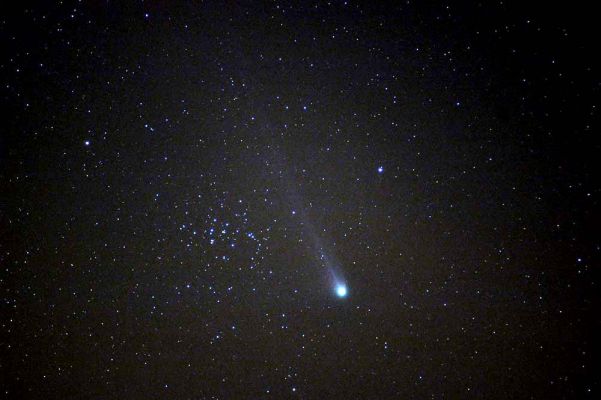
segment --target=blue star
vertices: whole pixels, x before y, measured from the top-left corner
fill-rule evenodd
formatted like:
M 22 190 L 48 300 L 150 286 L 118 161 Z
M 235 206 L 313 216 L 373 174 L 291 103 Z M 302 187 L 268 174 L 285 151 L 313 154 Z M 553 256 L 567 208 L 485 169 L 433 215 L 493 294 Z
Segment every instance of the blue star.
M 385 171 L 384 170 L 383 166 L 379 166 L 377 169 L 377 171 L 380 175 L 381 174 Z

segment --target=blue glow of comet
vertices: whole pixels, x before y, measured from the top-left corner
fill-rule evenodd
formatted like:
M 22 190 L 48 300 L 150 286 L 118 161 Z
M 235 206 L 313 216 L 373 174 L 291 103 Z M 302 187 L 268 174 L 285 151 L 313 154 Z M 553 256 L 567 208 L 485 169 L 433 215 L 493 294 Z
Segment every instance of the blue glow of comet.
M 336 287 L 336 292 L 337 296 L 342 298 L 347 296 L 347 287 L 343 284 L 338 284 Z
M 337 266 L 338 263 L 325 253 L 324 248 L 320 246 L 319 251 L 321 261 L 329 273 L 330 281 L 333 286 L 333 290 L 337 297 L 342 298 L 346 297 L 348 294 L 348 289 L 343 278 L 340 270 Z

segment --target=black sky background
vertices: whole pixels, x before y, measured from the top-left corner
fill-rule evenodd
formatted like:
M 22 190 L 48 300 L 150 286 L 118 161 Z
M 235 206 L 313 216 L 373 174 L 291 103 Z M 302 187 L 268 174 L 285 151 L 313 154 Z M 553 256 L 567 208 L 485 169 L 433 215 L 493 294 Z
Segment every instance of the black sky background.
M 1 100 L 5 116 L 0 138 L 0 251 L 2 303 L 1 380 L 5 398 L 538 398 L 596 398 L 599 387 L 594 339 L 599 330 L 599 169 L 597 28 L 592 5 L 507 2 L 27 2 L 1 7 Z M 348 297 L 336 298 L 327 270 L 336 269 L 348 287 Z

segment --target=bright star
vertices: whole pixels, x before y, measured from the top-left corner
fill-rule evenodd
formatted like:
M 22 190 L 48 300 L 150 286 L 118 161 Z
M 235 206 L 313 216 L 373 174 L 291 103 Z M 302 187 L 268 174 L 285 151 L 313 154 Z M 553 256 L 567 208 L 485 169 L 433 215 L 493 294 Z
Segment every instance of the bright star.
M 339 284 L 336 288 L 336 293 L 338 297 L 346 297 L 347 293 L 347 289 L 345 285 Z
M 379 166 L 377 169 L 377 172 L 381 174 L 382 172 L 383 174 L 384 170 L 383 166 Z

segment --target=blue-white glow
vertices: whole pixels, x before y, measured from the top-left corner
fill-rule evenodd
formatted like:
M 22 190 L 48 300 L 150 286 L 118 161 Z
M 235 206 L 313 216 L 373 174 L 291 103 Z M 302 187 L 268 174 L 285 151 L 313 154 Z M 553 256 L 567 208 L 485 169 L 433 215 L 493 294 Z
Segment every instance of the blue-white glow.
M 379 166 L 377 169 L 377 171 L 380 175 L 381 174 L 385 171 L 384 170 L 383 166 Z
M 340 284 L 336 286 L 336 293 L 338 297 L 346 297 L 347 293 L 347 289 L 345 285 L 341 284 Z

